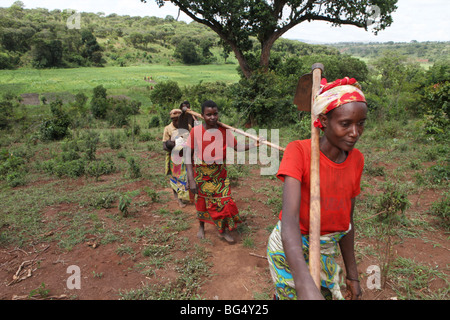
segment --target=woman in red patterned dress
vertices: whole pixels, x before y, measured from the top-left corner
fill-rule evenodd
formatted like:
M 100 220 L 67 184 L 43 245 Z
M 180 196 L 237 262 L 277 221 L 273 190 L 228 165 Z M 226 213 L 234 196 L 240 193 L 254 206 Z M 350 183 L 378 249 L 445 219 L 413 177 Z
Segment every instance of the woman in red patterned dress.
M 245 151 L 258 146 L 260 142 L 256 142 L 251 146 L 247 143 L 244 145 L 238 145 L 237 141 L 232 132 L 218 125 L 219 112 L 217 104 L 209 99 L 202 104 L 202 116 L 204 120 L 203 125 L 194 127 L 191 131 L 187 143 L 186 161 L 188 176 L 189 189 L 195 194 L 197 194 L 196 207 L 199 224 L 198 238 L 203 239 L 205 234 L 204 227 L 205 222 L 213 224 L 217 227 L 220 236 L 231 243 L 235 240 L 229 232 L 235 229 L 241 221 L 236 204 L 231 196 L 230 183 L 227 176 L 226 163 L 226 150 L 228 146 L 236 151 Z

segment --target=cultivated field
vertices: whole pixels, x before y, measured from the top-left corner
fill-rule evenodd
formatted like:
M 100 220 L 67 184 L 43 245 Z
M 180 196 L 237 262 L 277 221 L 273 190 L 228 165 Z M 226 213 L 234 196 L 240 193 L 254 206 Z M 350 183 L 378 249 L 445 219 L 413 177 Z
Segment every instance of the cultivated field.
M 163 127 L 149 128 L 151 105 L 147 95 L 153 83 L 142 80 L 146 75 L 156 82 L 168 79 L 177 81 L 181 86 L 217 80 L 233 83 L 239 79 L 234 65 L 208 66 L 191 67 L 171 66 L 84 68 L 73 69 L 0 71 L 0 93 L 84 93 L 90 97 L 93 88 L 101 84 L 113 95 L 125 95 L 142 102 L 140 114 L 133 117 L 133 126 L 141 129 L 131 134 L 126 128 L 113 128 L 99 120 L 71 131 L 71 137 L 61 141 L 43 142 L 33 134 L 33 128 L 1 132 L 1 168 L 7 173 L 0 182 L 0 299 L 259 299 L 272 299 L 273 288 L 265 255 L 268 236 L 276 223 L 281 204 L 282 183 L 273 176 L 260 176 L 259 165 L 229 165 L 232 182 L 232 193 L 244 221 L 236 232 L 237 244 L 231 245 L 218 238 L 212 226 L 206 225 L 206 240 L 196 239 L 197 223 L 193 203 L 181 209 L 174 200 L 163 169 L 165 155 L 161 142 Z M 449 146 L 424 137 L 417 132 L 418 121 L 399 123 L 395 121 L 381 122 L 370 118 L 365 134 L 357 146 L 365 155 L 366 163 L 362 184 L 362 193 L 358 198 L 355 212 L 356 236 L 356 254 L 364 300 L 429 299 L 447 300 L 449 292 L 448 154 Z M 280 128 L 280 144 L 285 147 L 290 140 L 308 138 L 303 124 Z M 72 276 L 69 266 L 78 266 L 80 273 L 80 289 L 73 288 L 74 283 L 66 281 Z M 27 112 L 39 120 L 42 113 L 48 113 L 48 106 L 26 106 Z M 380 282 L 375 281 L 379 269 Z

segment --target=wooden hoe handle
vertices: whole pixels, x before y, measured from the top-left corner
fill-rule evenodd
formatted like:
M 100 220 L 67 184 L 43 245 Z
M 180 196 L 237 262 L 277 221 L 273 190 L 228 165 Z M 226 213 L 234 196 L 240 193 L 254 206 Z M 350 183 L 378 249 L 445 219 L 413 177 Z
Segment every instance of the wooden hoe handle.
M 314 127 L 314 122 L 317 118 L 311 111 L 311 152 L 310 203 L 310 218 L 309 261 L 309 266 L 311 275 L 317 287 L 320 289 L 320 272 L 321 268 L 320 259 L 320 217 L 321 213 L 320 194 L 320 174 L 319 170 L 320 166 L 319 133 L 319 128 Z M 313 77 L 311 101 L 311 107 L 313 106 L 315 97 L 320 88 L 320 84 L 323 70 L 323 65 L 319 64 L 314 64 L 312 68 Z
M 257 136 L 252 135 L 241 130 L 225 124 L 218 121 L 218 125 L 227 129 L 229 129 L 237 133 L 245 136 L 256 141 L 259 141 L 269 146 L 277 149 L 283 152 L 285 151 L 285 148 L 284 148 L 272 143 L 265 140 L 261 141 L 260 140 Z M 186 112 L 198 118 L 203 119 L 202 115 L 194 111 L 188 109 Z

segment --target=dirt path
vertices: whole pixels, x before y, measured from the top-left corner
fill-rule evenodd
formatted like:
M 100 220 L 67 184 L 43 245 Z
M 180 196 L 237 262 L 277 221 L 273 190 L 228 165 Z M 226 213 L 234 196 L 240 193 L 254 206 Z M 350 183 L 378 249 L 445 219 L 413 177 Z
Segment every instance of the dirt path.
M 146 243 L 144 238 L 135 239 L 130 236 L 125 243 L 99 244 L 95 236 L 90 237 L 70 250 L 62 250 L 53 236 L 62 230 L 55 229 L 48 236 L 48 241 L 28 245 L 21 248 L 16 247 L 0 248 L 0 300 L 25 299 L 31 295 L 38 299 L 40 294 L 48 298 L 113 300 L 120 298 L 120 292 L 141 288 L 148 283 L 176 278 L 177 274 L 172 261 L 168 261 L 165 268 L 155 270 L 154 275 L 144 275 L 139 267 L 145 257 L 140 254 Z M 272 285 L 265 256 L 267 240 L 271 229 L 277 221 L 277 215 L 267 200 L 276 198 L 270 190 L 281 186 L 279 181 L 253 174 L 239 179 L 239 184 L 231 189 L 244 220 L 245 233 L 235 233 L 237 242 L 231 245 L 218 237 L 214 227 L 206 224 L 206 240 L 199 240 L 196 236 L 198 223 L 195 217 L 195 206 L 191 204 L 181 210 L 187 214 L 190 227 L 176 235 L 185 238 L 189 248 L 199 246 L 207 250 L 211 267 L 208 275 L 198 291 L 199 296 L 208 300 L 235 300 L 270 299 L 272 294 Z M 394 257 L 405 257 L 448 273 L 449 241 L 444 232 L 437 230 L 436 232 L 424 231 L 421 238 L 400 237 L 393 240 L 391 249 Z M 356 245 L 360 250 L 357 258 L 363 293 L 363 299 L 395 299 L 397 295 L 392 282 L 384 283 L 383 290 L 374 290 L 367 287 L 369 276 L 366 271 L 369 266 L 379 264 L 379 254 L 375 255 L 363 249 L 380 247 L 380 253 L 384 250 L 376 239 L 357 239 Z M 174 200 L 164 204 L 153 204 L 136 207 L 127 221 L 129 230 L 155 226 L 160 222 L 161 218 L 157 213 L 162 207 L 171 212 L 180 210 Z M 57 213 L 62 211 L 77 213 L 77 204 L 61 204 L 47 208 L 42 219 L 51 221 L 58 218 Z M 68 280 L 73 273 L 68 273 L 68 268 L 73 265 L 78 266 L 81 272 L 81 288 L 69 290 Z M 111 221 L 109 217 L 118 213 L 116 208 L 96 210 L 100 221 Z M 446 285 L 443 279 L 435 277 L 424 290 L 445 290 Z M 126 189 L 132 190 L 141 189 L 151 184 L 147 180 L 129 184 Z M 426 208 L 425 201 L 416 201 L 414 205 L 425 213 Z M 80 180 L 68 183 L 67 188 L 78 188 Z M 148 199 L 144 193 L 136 201 Z M 174 254 L 181 258 L 186 253 L 178 252 Z M 127 254 L 126 248 L 133 250 L 135 254 Z M 108 183 L 109 178 L 97 183 Z M 13 280 L 16 273 L 20 275 L 18 279 Z

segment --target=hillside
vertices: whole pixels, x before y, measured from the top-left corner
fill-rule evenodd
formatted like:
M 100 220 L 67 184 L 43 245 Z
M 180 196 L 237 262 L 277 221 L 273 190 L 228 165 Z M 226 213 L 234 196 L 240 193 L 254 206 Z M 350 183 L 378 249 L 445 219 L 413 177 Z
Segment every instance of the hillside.
M 16 3 L 8 8 L 0 8 L 0 69 L 13 69 L 22 67 L 43 68 L 61 68 L 87 66 L 129 66 L 155 64 L 165 65 L 182 64 L 196 65 L 201 64 L 236 64 L 234 56 L 229 48 L 223 47 L 218 36 L 206 26 L 193 22 L 189 24 L 183 21 L 178 21 L 172 16 L 161 18 L 149 16 L 141 17 L 124 15 L 80 12 L 79 26 L 70 25 L 72 10 L 27 9 Z M 275 44 L 272 50 L 273 56 L 285 58 L 293 55 L 298 57 L 314 54 L 336 55 L 345 54 L 366 59 L 376 58 L 383 50 L 396 50 L 422 63 L 432 63 L 443 57 L 449 57 L 449 42 L 375 43 L 364 44 L 356 43 L 344 43 L 325 45 L 307 44 L 300 41 L 281 38 Z M 256 53 L 260 48 L 258 41 L 253 38 L 253 48 Z
M 102 13 L 93 13 L 81 12 L 79 27 L 68 29 L 68 20 L 73 12 L 69 10 L 28 9 L 15 5 L 9 8 L 0 8 L 0 69 L 12 69 L 20 67 L 46 68 L 53 67 L 104 66 L 125 66 L 145 64 L 155 64 L 170 65 L 176 63 L 186 64 L 235 63 L 234 55 L 220 44 L 219 37 L 207 27 L 197 23 L 186 23 L 182 21 L 176 21 L 174 17 L 168 16 L 164 19 L 150 16 L 142 17 L 112 14 L 106 16 Z M 338 54 L 337 50 L 318 45 L 313 46 L 295 41 L 284 39 L 278 42 L 288 42 L 291 51 L 314 53 Z M 258 42 L 254 40 L 254 49 L 258 51 Z
M 409 43 L 399 42 L 373 43 L 344 43 L 330 44 L 329 46 L 338 49 L 341 53 L 365 59 L 374 59 L 380 56 L 383 52 L 390 51 L 396 51 L 401 55 L 409 57 L 410 61 L 415 62 L 432 64 L 437 61 L 450 58 L 450 42 L 421 42 L 413 41 Z

